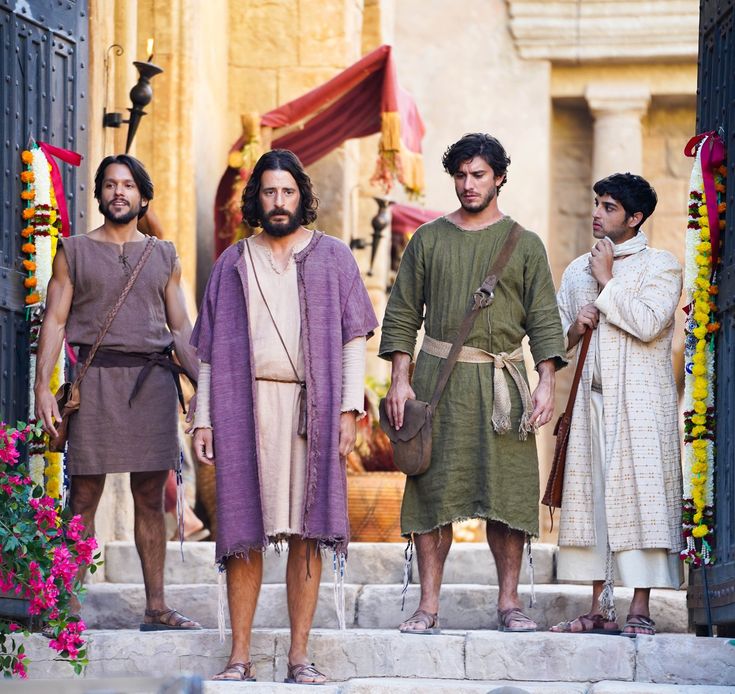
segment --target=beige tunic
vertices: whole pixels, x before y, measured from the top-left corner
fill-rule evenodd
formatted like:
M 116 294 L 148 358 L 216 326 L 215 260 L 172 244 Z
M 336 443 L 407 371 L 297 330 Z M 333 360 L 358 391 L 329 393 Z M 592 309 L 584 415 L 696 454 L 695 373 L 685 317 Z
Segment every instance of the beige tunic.
M 590 393 L 596 353 L 599 349 L 600 375 L 603 398 L 605 446 L 605 518 L 610 546 L 613 552 L 633 549 L 664 548 L 674 552 L 681 548 L 680 509 L 682 488 L 677 396 L 671 360 L 671 347 L 675 312 L 681 290 L 681 266 L 669 252 L 648 248 L 613 263 L 613 278 L 599 295 L 597 283 L 588 271 L 589 253 L 577 258 L 564 273 L 558 299 L 565 335 L 583 304 L 594 303 L 600 311 L 597 342 L 592 344 L 584 367 L 569 440 L 560 526 L 559 545 L 594 546 L 599 544 L 595 526 L 591 431 Z

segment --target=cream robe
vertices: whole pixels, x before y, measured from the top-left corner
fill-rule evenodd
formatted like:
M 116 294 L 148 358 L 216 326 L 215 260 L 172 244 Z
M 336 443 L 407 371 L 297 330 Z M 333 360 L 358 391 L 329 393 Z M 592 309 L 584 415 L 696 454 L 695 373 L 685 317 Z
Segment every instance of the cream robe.
M 598 329 L 604 409 L 604 422 L 608 465 L 605 479 L 607 524 L 610 547 L 613 552 L 634 549 L 664 548 L 677 552 L 682 546 L 681 531 L 682 480 L 678 423 L 678 403 L 671 359 L 671 349 L 675 312 L 682 288 L 682 269 L 673 254 L 648 247 L 638 253 L 613 261 L 613 278 L 598 296 L 598 285 L 588 269 L 590 253 L 573 260 L 563 275 L 558 300 L 565 336 L 581 307 L 593 302 L 601 312 Z M 590 393 L 595 354 L 592 340 L 575 405 L 568 447 L 558 544 L 570 546 L 592 546 L 596 544 L 592 484 L 590 430 Z

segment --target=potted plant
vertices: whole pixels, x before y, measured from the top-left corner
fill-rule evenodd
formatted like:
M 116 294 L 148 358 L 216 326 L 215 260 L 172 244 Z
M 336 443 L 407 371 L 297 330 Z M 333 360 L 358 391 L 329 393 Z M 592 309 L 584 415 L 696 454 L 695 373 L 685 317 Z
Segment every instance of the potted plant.
M 26 677 L 27 659 L 21 637 L 42 626 L 50 647 L 58 652 L 58 659 L 69 662 L 79 675 L 87 663 L 83 621 L 73 612 L 72 601 L 82 593 L 80 570 L 86 567 L 93 573 L 99 564 L 95 537 L 87 536 L 80 516 L 73 516 L 68 509 L 64 509 L 59 499 L 49 496 L 41 485 L 35 484 L 28 474 L 28 465 L 23 460 L 19 447 L 25 444 L 42 442 L 43 433 L 38 425 L 19 423 L 15 428 L 0 421 L 0 598 L 0 672 L 6 677 L 16 676 Z

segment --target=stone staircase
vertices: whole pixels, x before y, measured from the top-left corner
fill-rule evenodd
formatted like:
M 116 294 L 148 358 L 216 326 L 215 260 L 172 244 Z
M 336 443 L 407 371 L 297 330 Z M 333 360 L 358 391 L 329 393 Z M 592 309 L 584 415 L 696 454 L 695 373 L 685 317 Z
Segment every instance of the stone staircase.
M 486 544 L 454 544 L 446 567 L 441 607 L 442 635 L 428 637 L 400 635 L 395 627 L 418 603 L 418 585 L 414 582 L 407 591 L 405 612 L 401 614 L 402 544 L 351 544 L 345 582 L 346 631 L 338 631 L 334 606 L 331 557 L 324 561 L 322 586 L 310 644 L 312 658 L 335 682 L 318 690 L 327 694 L 354 694 L 485 693 L 507 684 L 533 694 L 641 694 L 735 692 L 735 647 L 725 639 L 704 639 L 688 635 L 685 591 L 652 590 L 652 610 L 660 633 L 654 637 L 625 638 L 608 636 L 537 633 L 502 634 L 496 631 L 497 572 Z M 144 597 L 139 561 L 132 543 L 108 543 L 105 549 L 105 582 L 90 584 L 82 613 L 89 627 L 89 665 L 85 677 L 168 676 L 191 673 L 207 676 L 223 667 L 229 652 L 229 634 L 222 644 L 216 629 L 218 592 L 213 543 L 185 543 L 182 559 L 178 543 L 168 544 L 166 566 L 167 602 L 203 624 L 205 631 L 139 633 Z M 284 683 L 289 636 L 283 580 L 287 555 L 268 552 L 264 567 L 264 583 L 255 620 L 252 654 L 259 682 L 238 684 L 206 682 L 205 693 L 244 691 L 259 694 L 304 690 Z M 533 545 L 537 607 L 529 611 L 541 629 L 589 610 L 590 587 L 555 583 L 555 545 Z M 43 637 L 33 635 L 28 645 L 32 678 L 71 678 L 71 668 L 55 660 Z M 617 589 L 618 612 L 625 615 L 633 590 Z M 530 596 L 529 566 L 523 566 L 520 592 L 526 605 Z

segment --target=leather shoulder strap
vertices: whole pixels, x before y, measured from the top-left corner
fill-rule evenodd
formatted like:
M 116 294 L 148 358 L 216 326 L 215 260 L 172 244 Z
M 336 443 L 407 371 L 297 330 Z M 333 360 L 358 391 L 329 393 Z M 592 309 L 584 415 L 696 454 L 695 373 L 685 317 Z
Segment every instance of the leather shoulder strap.
M 470 332 L 480 310 L 490 305 L 494 299 L 494 290 L 515 248 L 524 229 L 515 221 L 499 253 L 493 261 L 488 274 L 481 285 L 473 294 L 473 301 L 464 318 L 440 373 L 430 404 L 432 411 L 436 407 L 458 358 L 460 351 Z
M 573 410 L 584 364 L 585 362 L 592 334 L 592 331 L 588 327 L 583 336 L 573 380 L 571 387 L 567 404 L 564 413 L 571 417 Z
M 141 257 L 134 268 L 130 276 L 119 297 L 109 312 L 97 338 L 91 348 L 89 354 L 82 367 L 75 381 L 75 385 L 79 385 L 90 366 L 96 353 L 108 331 L 118 312 L 124 303 L 139 275 L 143 267 L 150 256 L 158 240 L 155 236 L 150 236 L 147 241 Z

